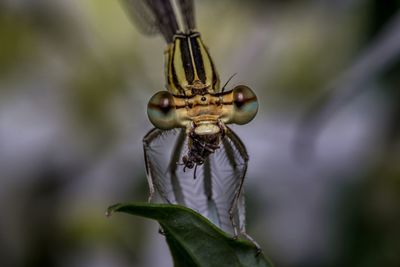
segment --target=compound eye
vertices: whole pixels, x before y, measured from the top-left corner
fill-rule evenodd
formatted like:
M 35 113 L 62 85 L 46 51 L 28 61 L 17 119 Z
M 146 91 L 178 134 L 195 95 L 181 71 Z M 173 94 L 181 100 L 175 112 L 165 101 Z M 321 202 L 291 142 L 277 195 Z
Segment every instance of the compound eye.
M 148 104 L 147 110 L 148 116 L 150 120 L 154 126 L 160 129 L 165 129 L 163 130 L 171 129 L 177 127 L 177 119 L 175 105 L 174 100 L 172 94 L 166 91 L 161 91 L 153 95 Z
M 254 118 L 257 113 L 258 109 L 258 103 L 257 98 L 254 92 L 248 87 L 243 85 L 239 85 L 233 89 L 233 97 L 234 113 L 233 117 L 232 122 L 238 124 L 245 124 L 249 122 Z

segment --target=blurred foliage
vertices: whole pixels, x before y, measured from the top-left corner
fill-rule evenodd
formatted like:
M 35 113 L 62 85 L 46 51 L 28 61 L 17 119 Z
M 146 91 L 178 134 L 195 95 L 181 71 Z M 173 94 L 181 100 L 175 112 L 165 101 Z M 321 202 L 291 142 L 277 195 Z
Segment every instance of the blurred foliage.
M 398 252 L 400 233 L 398 226 L 400 222 L 400 214 L 398 204 L 400 200 L 400 169 L 389 160 L 383 162 L 378 166 L 368 175 L 366 183 L 361 186 L 355 185 L 342 191 L 342 205 L 338 215 L 343 219 L 341 226 L 342 230 L 343 245 L 340 250 L 341 260 L 335 263 L 347 266 L 397 266 L 400 261 Z
M 34 55 L 35 41 L 31 28 L 27 25 L 25 17 L 21 15 L 16 17 L 12 14 L 4 13 L 7 10 L 3 8 L 0 11 L 0 32 L 1 36 L 3 36 L 1 44 L 0 55 L 0 59 L 1 65 L 0 74 L 4 75 L 23 59 L 30 55 Z

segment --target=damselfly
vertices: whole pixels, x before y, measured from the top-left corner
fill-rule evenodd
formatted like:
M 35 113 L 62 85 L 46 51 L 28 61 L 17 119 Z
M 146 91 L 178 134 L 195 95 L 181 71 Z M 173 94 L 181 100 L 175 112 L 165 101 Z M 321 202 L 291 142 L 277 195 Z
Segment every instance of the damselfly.
M 175 3 L 168 0 L 121 0 L 131 17 L 144 33 L 150 34 L 161 33 L 166 42 L 165 59 L 166 91 L 157 92 L 149 101 L 147 111 L 149 119 L 155 127 L 143 138 L 145 163 L 150 191 L 150 201 L 157 192 L 165 202 L 182 204 L 195 210 L 209 218 L 212 222 L 224 230 L 236 235 L 245 233 L 245 214 L 243 192 L 243 183 L 247 168 L 248 156 L 245 146 L 239 138 L 227 125 L 231 123 L 238 124 L 246 124 L 254 118 L 258 109 L 257 98 L 251 89 L 243 85 L 236 86 L 233 90 L 225 91 L 225 85 L 221 89 L 219 78 L 208 50 L 204 44 L 195 25 L 193 0 L 179 0 Z

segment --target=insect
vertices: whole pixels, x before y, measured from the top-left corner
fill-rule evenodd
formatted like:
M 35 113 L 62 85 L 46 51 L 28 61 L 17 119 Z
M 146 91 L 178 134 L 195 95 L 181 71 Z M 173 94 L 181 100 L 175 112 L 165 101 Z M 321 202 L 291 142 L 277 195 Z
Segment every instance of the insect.
M 225 91 L 226 84 L 221 88 L 218 74 L 209 52 L 196 28 L 194 16 L 193 0 L 179 0 L 175 2 L 168 0 L 121 0 L 129 15 L 145 34 L 161 34 L 166 41 L 165 62 L 166 90 L 156 93 L 149 101 L 147 111 L 149 119 L 155 127 L 143 139 L 146 170 L 150 192 L 149 201 L 154 198 L 156 192 L 165 203 L 177 203 L 193 209 L 205 216 L 222 229 L 235 235 L 245 234 L 245 212 L 243 192 L 243 184 L 247 170 L 248 156 L 245 146 L 240 139 L 227 125 L 232 124 L 246 124 L 254 118 L 258 109 L 257 97 L 249 87 L 242 85 L 237 86 L 231 90 Z M 179 22 L 176 13 L 181 16 Z

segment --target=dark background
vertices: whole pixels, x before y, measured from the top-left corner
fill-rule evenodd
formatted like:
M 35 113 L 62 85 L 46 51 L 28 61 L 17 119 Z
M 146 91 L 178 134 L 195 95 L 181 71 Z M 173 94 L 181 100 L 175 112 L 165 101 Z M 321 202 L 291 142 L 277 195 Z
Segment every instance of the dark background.
M 264 251 L 278 267 L 381 266 L 400 266 L 400 74 L 400 1 L 386 0 L 223 1 L 196 1 L 198 27 L 220 73 L 222 83 L 237 72 L 230 85 L 247 84 L 258 94 L 260 109 L 255 121 L 243 126 L 233 126 L 248 148 L 250 161 L 246 184 L 248 232 L 260 243 Z M 136 217 L 120 215 L 108 219 L 103 215 L 107 206 L 122 201 L 146 201 L 147 190 L 142 153 L 142 138 L 151 127 L 146 114 L 147 101 L 155 92 L 164 89 L 163 62 L 164 43 L 161 37 L 149 38 L 140 34 L 131 23 L 117 1 L 73 0 L 0 0 L 0 266 L 58 266 L 62 267 L 95 266 L 172 266 L 168 250 L 155 222 Z

